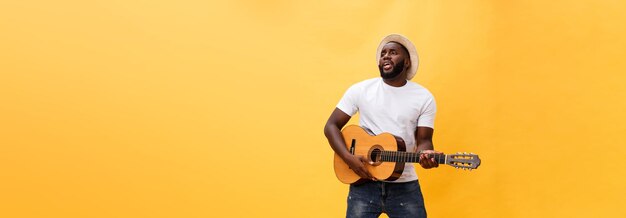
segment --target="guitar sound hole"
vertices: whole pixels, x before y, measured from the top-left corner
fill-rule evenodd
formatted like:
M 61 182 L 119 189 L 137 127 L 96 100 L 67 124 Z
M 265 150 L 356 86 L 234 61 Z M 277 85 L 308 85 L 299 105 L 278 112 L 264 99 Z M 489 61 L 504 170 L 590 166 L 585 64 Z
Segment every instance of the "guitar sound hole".
M 370 160 L 375 163 L 379 163 L 380 161 L 381 154 L 381 150 L 377 148 L 375 148 L 371 151 L 370 156 Z

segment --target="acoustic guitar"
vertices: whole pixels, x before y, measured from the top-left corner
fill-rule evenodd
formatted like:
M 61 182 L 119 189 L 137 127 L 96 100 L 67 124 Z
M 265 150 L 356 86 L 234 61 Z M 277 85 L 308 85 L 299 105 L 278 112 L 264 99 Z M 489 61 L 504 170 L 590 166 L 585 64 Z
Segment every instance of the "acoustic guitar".
M 407 152 L 405 144 L 402 138 L 393 135 L 389 133 L 384 133 L 377 135 L 372 134 L 361 127 L 356 125 L 351 125 L 344 128 L 342 132 L 347 148 L 351 154 L 364 156 L 370 164 L 366 164 L 367 169 L 377 180 L 394 181 L 400 177 L 404 169 L 406 163 L 418 163 L 421 152 Z M 480 165 L 481 161 L 478 155 L 469 153 L 458 153 L 454 154 L 429 154 L 429 158 L 434 158 L 437 163 L 449 165 L 461 169 L 475 169 Z M 351 184 L 366 181 L 358 175 L 336 154 L 334 156 L 334 169 L 337 177 L 342 183 Z

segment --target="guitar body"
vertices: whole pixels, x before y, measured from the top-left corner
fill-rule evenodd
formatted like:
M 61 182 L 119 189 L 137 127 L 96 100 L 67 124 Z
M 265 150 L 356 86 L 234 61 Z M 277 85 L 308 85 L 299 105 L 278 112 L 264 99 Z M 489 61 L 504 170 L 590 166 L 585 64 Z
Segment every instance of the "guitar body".
M 351 125 L 344 128 L 342 132 L 347 148 L 350 151 L 353 146 L 353 154 L 357 156 L 363 156 L 372 164 L 364 164 L 373 177 L 379 180 L 392 181 L 398 179 L 404 170 L 405 162 L 388 162 L 376 161 L 374 153 L 382 151 L 405 151 L 406 147 L 404 142 L 401 138 L 388 133 L 383 133 L 379 135 L 375 135 L 369 134 L 366 130 L 359 126 Z M 336 154 L 334 156 L 334 169 L 337 177 L 341 182 L 349 184 L 366 181 L 358 175 Z

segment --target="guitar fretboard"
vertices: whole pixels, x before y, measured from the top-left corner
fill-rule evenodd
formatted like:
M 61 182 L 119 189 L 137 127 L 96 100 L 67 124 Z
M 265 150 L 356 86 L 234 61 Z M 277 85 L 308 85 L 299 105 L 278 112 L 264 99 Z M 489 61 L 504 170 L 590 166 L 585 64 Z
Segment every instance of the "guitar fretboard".
M 392 151 L 381 151 L 379 154 L 375 154 L 378 160 L 385 162 L 403 162 L 418 163 L 419 161 L 420 153 L 414 152 Z M 434 158 L 437 163 L 441 164 L 445 164 L 446 159 L 448 155 L 442 154 L 428 154 L 429 159 L 430 157 Z

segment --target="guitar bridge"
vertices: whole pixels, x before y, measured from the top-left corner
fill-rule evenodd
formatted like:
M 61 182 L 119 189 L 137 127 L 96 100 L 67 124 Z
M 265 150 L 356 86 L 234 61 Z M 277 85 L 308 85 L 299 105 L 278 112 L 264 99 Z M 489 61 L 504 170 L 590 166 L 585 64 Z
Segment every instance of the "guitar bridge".
M 351 143 L 350 152 L 353 156 L 355 152 L 355 149 L 356 139 L 352 139 Z

